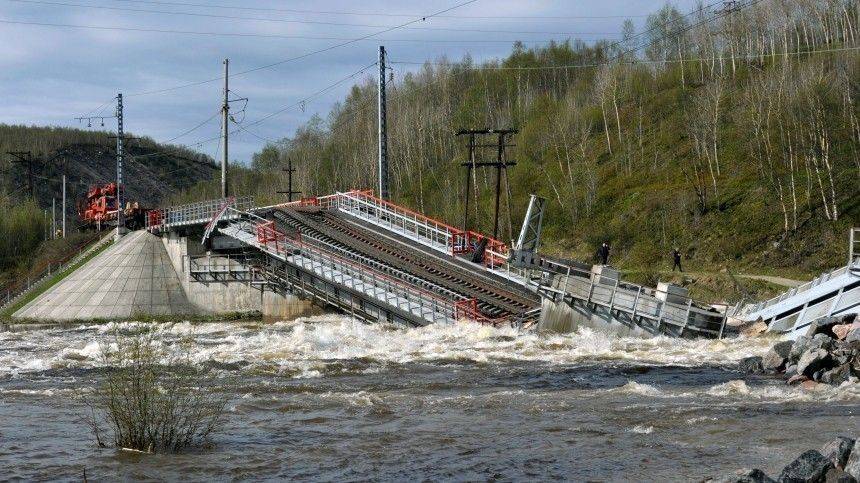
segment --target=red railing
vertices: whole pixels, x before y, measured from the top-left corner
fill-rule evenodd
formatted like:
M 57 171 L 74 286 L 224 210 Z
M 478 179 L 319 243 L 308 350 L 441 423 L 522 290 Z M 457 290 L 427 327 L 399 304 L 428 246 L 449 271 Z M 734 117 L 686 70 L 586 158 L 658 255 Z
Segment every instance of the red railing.
M 284 247 L 284 244 L 287 238 L 285 234 L 277 230 L 274 225 L 274 221 L 260 222 L 256 228 L 257 241 L 262 245 L 269 247 L 273 246 L 276 253 L 280 253 Z
M 478 308 L 478 300 L 473 298 L 455 302 L 455 318 L 458 320 L 467 320 L 476 322 L 482 325 L 489 325 L 496 326 L 510 322 L 510 317 L 490 318 L 481 313 Z
M 151 231 L 161 226 L 163 222 L 164 218 L 164 210 L 160 209 L 152 209 L 147 212 L 147 224 L 146 226 L 147 230 Z

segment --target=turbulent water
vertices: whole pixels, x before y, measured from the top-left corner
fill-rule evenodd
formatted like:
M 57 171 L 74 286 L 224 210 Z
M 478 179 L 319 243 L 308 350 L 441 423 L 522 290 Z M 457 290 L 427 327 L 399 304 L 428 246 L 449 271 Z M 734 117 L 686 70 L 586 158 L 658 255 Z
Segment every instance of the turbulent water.
M 168 348 L 183 340 L 192 342 L 194 362 L 217 370 L 230 397 L 226 422 L 213 438 L 214 446 L 177 455 L 145 455 L 97 448 L 82 417 L 84 408 L 76 395 L 95 385 L 103 372 L 101 350 L 118 332 L 135 327 L 130 323 L 0 331 L 0 479 L 45 480 L 80 480 L 84 474 L 96 481 L 126 479 L 211 480 L 215 479 L 426 480 L 548 479 L 643 481 L 691 481 L 743 467 L 760 467 L 773 474 L 799 453 L 859 427 L 860 387 L 852 385 L 809 392 L 785 386 L 781 380 L 740 374 L 733 368 L 741 357 L 763 354 L 772 340 L 684 341 L 669 339 L 614 339 L 589 331 L 566 335 L 544 336 L 466 324 L 413 329 L 365 325 L 335 315 L 278 323 L 158 324 L 158 341 Z

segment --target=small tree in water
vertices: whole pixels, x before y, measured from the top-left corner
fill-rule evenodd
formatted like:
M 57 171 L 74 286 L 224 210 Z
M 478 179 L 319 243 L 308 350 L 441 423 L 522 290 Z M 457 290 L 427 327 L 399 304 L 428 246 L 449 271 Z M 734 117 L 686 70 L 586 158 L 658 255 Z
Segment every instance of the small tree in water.
M 88 421 L 100 446 L 107 447 L 102 428 L 106 427 L 113 431 L 113 442 L 116 447 L 151 452 L 175 452 L 185 448 L 204 444 L 221 421 L 226 403 L 226 397 L 212 394 L 212 375 L 190 363 L 189 351 L 186 344 L 176 344 L 172 353 L 156 341 L 154 330 L 150 327 L 133 334 L 115 334 L 115 344 L 103 346 L 101 355 L 108 369 L 105 377 L 87 402 L 90 410 Z

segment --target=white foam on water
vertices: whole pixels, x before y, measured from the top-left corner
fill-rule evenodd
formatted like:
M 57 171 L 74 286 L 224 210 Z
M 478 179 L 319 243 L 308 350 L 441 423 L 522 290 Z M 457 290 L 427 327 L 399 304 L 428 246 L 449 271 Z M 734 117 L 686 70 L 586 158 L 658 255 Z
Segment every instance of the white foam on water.
M 47 328 L 18 331 L 14 340 L 7 342 L 17 350 L 2 350 L 5 343 L 0 340 L 0 375 L 57 368 L 96 367 L 104 363 L 100 357 L 105 344 L 112 344 L 115 337 L 152 327 L 155 342 L 165 349 L 166 357 L 174 357 L 182 341 L 187 342 L 192 362 L 247 363 L 247 370 L 272 371 L 304 378 L 324 376 L 328 365 L 338 361 L 357 361 L 373 367 L 414 362 L 438 363 L 467 361 L 481 364 L 508 361 L 535 361 L 558 365 L 610 361 L 634 361 L 648 364 L 696 366 L 707 365 L 727 365 L 747 356 L 764 354 L 772 342 L 766 339 L 686 340 L 665 337 L 643 338 L 618 338 L 585 328 L 570 334 L 520 333 L 514 328 L 497 328 L 468 323 L 410 328 L 381 324 L 368 325 L 340 315 L 324 315 L 271 324 L 255 323 L 208 323 L 196 324 L 185 321 L 166 323 L 117 322 L 68 328 Z
M 654 426 L 637 425 L 630 429 L 630 432 L 638 434 L 651 434 L 654 430 Z

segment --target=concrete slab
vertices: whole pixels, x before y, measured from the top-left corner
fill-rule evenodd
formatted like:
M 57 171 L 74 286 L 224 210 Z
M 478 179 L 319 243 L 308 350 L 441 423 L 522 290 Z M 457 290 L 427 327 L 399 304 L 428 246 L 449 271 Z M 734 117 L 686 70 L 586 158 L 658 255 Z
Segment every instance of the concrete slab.
M 188 302 L 161 239 L 144 231 L 131 233 L 68 276 L 61 282 L 16 312 L 13 317 L 49 320 L 67 320 L 97 318 L 113 319 L 145 314 L 169 315 L 174 314 L 187 314 L 199 312 Z M 153 302 L 156 298 L 158 307 L 153 313 Z

